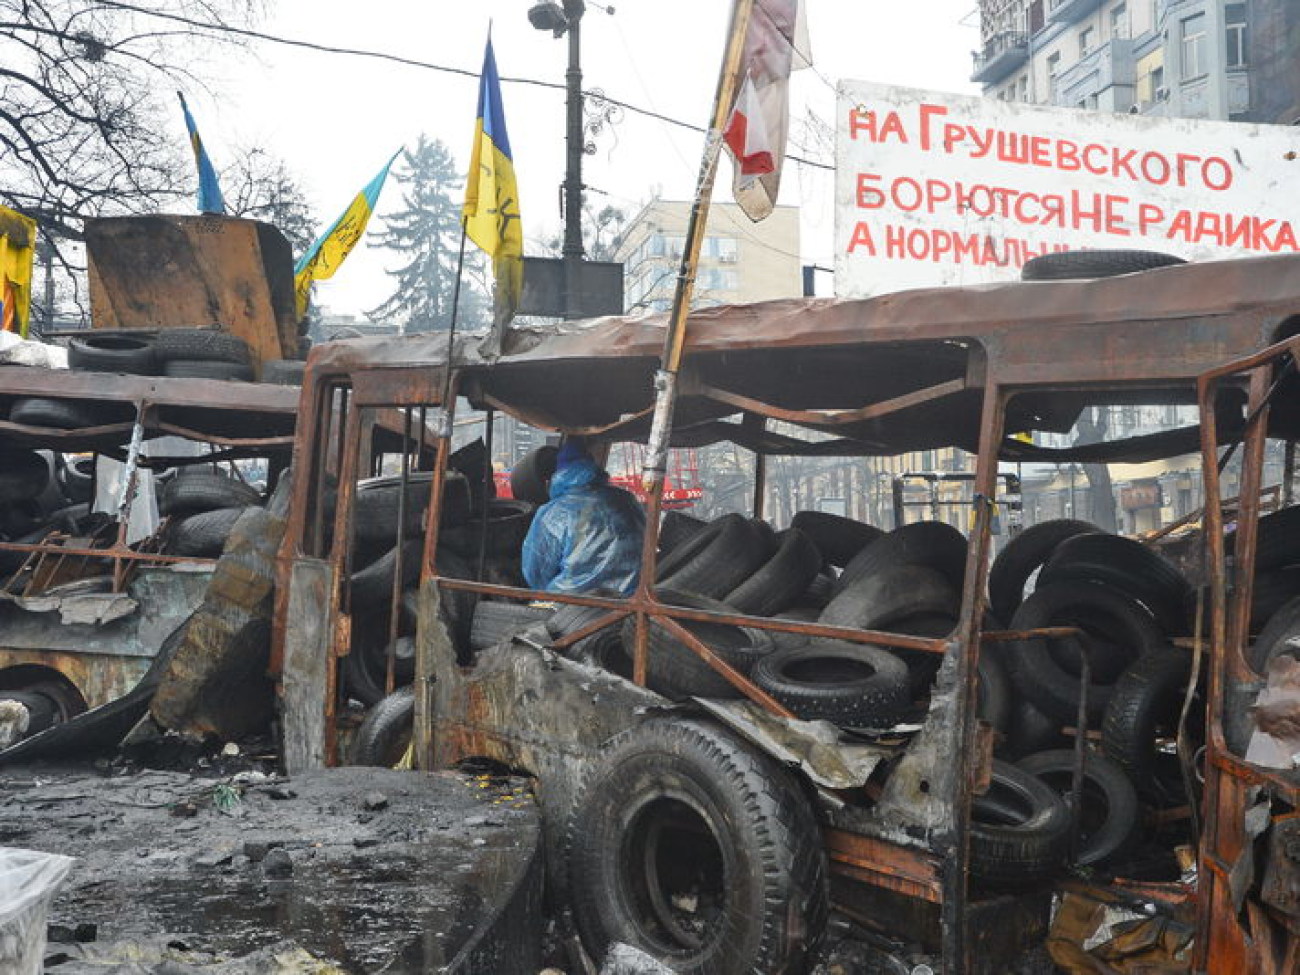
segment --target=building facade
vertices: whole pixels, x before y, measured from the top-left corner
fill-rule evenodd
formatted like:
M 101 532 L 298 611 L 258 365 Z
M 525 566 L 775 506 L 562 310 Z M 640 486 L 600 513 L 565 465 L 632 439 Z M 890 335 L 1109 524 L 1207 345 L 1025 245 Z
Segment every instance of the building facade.
M 770 216 L 755 224 L 734 203 L 715 202 L 710 206 L 708 225 L 698 264 L 693 307 L 794 297 L 802 294 L 798 207 L 778 206 Z M 688 202 L 656 200 L 645 207 L 626 227 L 614 258 L 624 263 L 625 306 L 628 313 L 668 311 L 671 307 L 692 204 Z
M 985 96 L 1034 104 L 1148 115 L 1291 124 L 1300 118 L 1300 0 L 980 0 L 981 50 L 976 53 L 972 80 L 982 84 Z

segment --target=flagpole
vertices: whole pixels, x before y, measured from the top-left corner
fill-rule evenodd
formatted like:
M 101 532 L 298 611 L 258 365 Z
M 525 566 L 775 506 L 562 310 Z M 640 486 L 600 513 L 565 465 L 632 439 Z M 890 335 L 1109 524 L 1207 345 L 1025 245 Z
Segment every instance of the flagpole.
M 726 122 L 735 94 L 743 51 L 743 43 L 754 0 L 735 0 L 729 36 L 715 99 L 712 121 L 707 134 L 676 287 L 670 320 L 655 381 L 656 399 L 653 420 L 643 472 L 643 486 L 653 502 L 653 514 L 657 515 L 662 492 L 675 399 L 676 376 L 683 356 L 688 313 L 693 294 L 696 269 L 707 222 L 707 218 Z
M 648 524 L 657 526 L 661 511 L 668 452 L 675 406 L 677 374 L 683 357 L 687 320 L 725 126 L 737 88 L 746 32 L 755 0 L 735 0 L 729 34 L 715 98 L 712 120 L 706 138 L 670 319 L 655 381 L 655 401 L 652 424 L 642 474 L 642 485 L 645 492 Z M 651 597 L 655 574 L 656 554 L 653 541 L 658 532 L 650 531 L 642 555 L 642 568 L 638 595 L 643 598 Z M 646 656 L 643 645 L 646 620 L 639 616 L 634 664 L 634 681 L 645 684 Z
M 451 317 L 449 324 L 442 406 L 444 410 L 451 411 L 448 402 L 451 394 L 452 376 L 452 359 L 454 347 L 454 339 L 457 321 L 459 300 L 465 255 L 467 233 L 466 220 L 463 216 L 461 222 L 461 232 L 458 252 L 457 271 L 453 289 Z

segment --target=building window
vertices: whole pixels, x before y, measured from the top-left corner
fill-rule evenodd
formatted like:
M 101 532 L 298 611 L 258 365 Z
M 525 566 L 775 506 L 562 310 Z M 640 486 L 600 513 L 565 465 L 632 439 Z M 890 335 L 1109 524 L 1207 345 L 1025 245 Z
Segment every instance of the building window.
M 1110 29 L 1110 37 L 1115 38 L 1125 38 L 1129 36 L 1127 11 L 1126 3 L 1120 3 L 1111 9 L 1109 17 Z
M 1049 97 L 1054 100 L 1056 92 L 1056 84 L 1060 61 L 1060 53 L 1058 52 L 1049 55 L 1046 59 L 1046 64 L 1048 80 Z
M 1085 56 L 1092 51 L 1095 46 L 1096 38 L 1096 30 L 1092 27 L 1087 27 L 1082 30 L 1079 35 L 1079 53 L 1081 58 Z
M 1228 3 L 1225 8 L 1226 54 L 1226 66 L 1230 69 L 1246 67 L 1246 3 Z
M 726 263 L 734 263 L 738 258 L 738 249 L 736 239 L 728 237 L 707 236 L 702 246 L 702 256 Z
M 1206 18 L 1203 12 L 1181 20 L 1182 80 L 1188 80 L 1200 77 L 1207 73 L 1206 30 Z

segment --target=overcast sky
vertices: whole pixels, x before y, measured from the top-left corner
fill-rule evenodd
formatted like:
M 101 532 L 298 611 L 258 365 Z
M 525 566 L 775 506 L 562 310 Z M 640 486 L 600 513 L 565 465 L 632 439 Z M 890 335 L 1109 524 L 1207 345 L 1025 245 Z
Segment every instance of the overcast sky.
M 210 93 L 194 92 L 189 100 L 217 168 L 224 164 L 223 146 L 263 145 L 297 173 L 324 223 L 331 222 L 399 146 L 413 146 L 421 133 L 444 141 L 462 167 L 467 165 L 477 100 L 476 78 L 388 62 L 254 42 L 246 61 L 228 61 Z M 831 165 L 834 151 L 827 129 L 834 112 L 834 86 L 841 78 L 970 93 L 971 52 L 979 44 L 974 0 L 923 0 L 906 5 L 869 0 L 806 0 L 814 68 L 795 75 L 790 153 Z M 568 42 L 531 28 L 526 15 L 533 0 L 369 0 L 276 0 L 261 27 L 266 33 L 333 46 L 365 49 L 478 73 L 490 21 L 500 75 L 563 84 Z M 616 0 L 612 15 L 590 3 L 582 25 L 583 87 L 683 122 L 704 125 L 711 110 L 731 3 L 727 0 Z M 649 198 L 690 199 L 702 149 L 702 135 L 628 111 L 594 138 L 596 152 L 584 158 L 584 178 L 592 204 L 607 201 L 634 214 Z M 564 91 L 505 82 L 502 96 L 521 192 L 525 238 L 532 242 L 561 233 L 558 197 L 564 174 Z M 788 162 L 779 203 L 801 206 L 804 262 L 832 263 L 831 172 Z M 356 313 L 379 304 L 393 288 L 383 269 L 397 264 L 397 256 L 369 245 L 367 237 L 333 279 L 319 286 L 318 298 L 330 310 Z M 400 203 L 399 186 L 390 179 L 377 216 Z M 723 165 L 717 198 L 729 199 L 730 171 Z

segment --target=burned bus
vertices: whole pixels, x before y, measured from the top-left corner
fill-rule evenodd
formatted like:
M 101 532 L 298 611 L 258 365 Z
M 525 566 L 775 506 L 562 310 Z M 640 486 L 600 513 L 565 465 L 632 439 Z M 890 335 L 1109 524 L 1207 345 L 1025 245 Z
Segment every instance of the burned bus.
M 671 441 L 677 448 L 732 443 L 752 459 L 755 505 L 702 524 L 669 515 L 649 519 L 637 592 L 561 594 L 526 589 L 517 568 L 532 506 L 493 498 L 492 433 L 495 416 L 602 446 L 648 438 L 665 317 L 608 318 L 522 338 L 519 351 L 488 361 L 463 339 L 448 355 L 447 336 L 347 340 L 313 349 L 304 382 L 289 525 L 279 557 L 273 643 L 287 770 L 408 755 L 418 770 L 483 759 L 531 775 L 546 824 L 549 880 L 587 952 L 598 960 L 614 943 L 630 943 L 682 972 L 801 972 L 809 965 L 832 913 L 949 972 L 1010 971 L 1046 948 L 1059 964 L 1101 941 L 1189 971 L 1294 971 L 1300 956 L 1300 779 L 1294 757 L 1300 523 L 1290 490 L 1299 420 L 1300 257 L 1196 263 L 1088 278 L 1074 262 L 1063 279 L 905 292 L 862 300 L 804 299 L 702 309 L 691 314 Z M 805 511 L 775 526 L 762 518 L 763 472 L 777 457 L 883 458 L 950 448 L 970 455 L 974 478 L 962 519 L 871 525 L 847 516 Z M 1011 465 L 1110 467 L 1185 457 L 1204 493 L 1200 510 L 1139 540 L 1058 510 L 994 549 L 995 501 Z M 1169 422 L 1156 431 L 1079 430 L 1099 409 L 1158 408 Z M 457 445 L 456 417 L 482 410 L 488 428 L 483 444 Z M 1266 472 L 1280 469 L 1279 508 L 1261 516 Z M 359 730 L 349 726 L 350 700 L 371 707 Z

